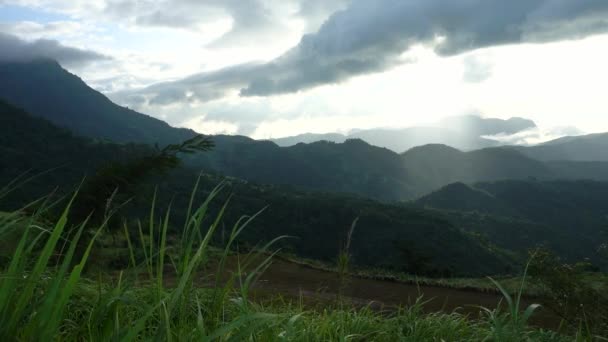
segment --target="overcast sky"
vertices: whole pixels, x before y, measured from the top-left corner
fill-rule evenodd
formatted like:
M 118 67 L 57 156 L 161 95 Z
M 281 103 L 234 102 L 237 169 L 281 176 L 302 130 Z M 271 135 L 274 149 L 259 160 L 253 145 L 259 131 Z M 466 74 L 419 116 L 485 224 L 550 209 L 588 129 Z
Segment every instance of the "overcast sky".
M 534 119 L 547 133 L 576 132 L 575 127 L 586 132 L 608 131 L 608 0 L 599 0 L 147 0 L 0 0 L 0 60 L 25 60 L 40 56 L 56 58 L 62 65 L 117 102 L 165 120 L 176 126 L 187 126 L 203 133 L 245 134 L 256 138 L 278 137 L 307 132 L 345 132 L 353 128 L 394 127 L 429 124 L 447 116 L 476 113 L 488 117 L 508 118 L 518 116 Z

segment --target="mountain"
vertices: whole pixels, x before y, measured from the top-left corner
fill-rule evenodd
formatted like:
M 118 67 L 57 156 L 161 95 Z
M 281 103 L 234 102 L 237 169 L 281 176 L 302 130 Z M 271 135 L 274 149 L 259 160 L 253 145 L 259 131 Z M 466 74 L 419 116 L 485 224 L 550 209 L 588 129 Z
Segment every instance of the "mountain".
M 387 148 L 399 153 L 406 151 L 414 147 L 430 144 L 439 144 L 448 145 L 463 150 L 473 150 L 501 145 L 498 141 L 483 137 L 501 134 L 510 135 L 528 129 L 536 127 L 533 121 L 521 118 L 512 118 L 507 120 L 497 119 L 487 119 L 472 115 L 466 115 L 447 118 L 439 122 L 437 126 L 419 127 L 413 127 L 401 129 L 376 129 L 358 130 L 345 136 L 337 133 L 317 134 L 303 134 L 291 137 L 281 138 L 271 140 L 281 146 L 287 147 L 302 143 L 310 143 L 318 141 L 342 142 L 348 139 L 361 139 L 372 145 Z
M 149 201 L 155 184 L 159 184 L 159 206 L 173 201 L 177 218 L 183 216 L 195 176 L 204 170 L 203 194 L 227 175 L 235 193 L 226 219 L 236 220 L 238 216 L 269 205 L 266 217 L 255 223 L 243 242 L 251 244 L 285 234 L 300 237 L 283 245 L 286 249 L 305 257 L 332 260 L 354 217 L 361 217 L 353 242 L 354 263 L 371 267 L 384 267 L 430 275 L 474 275 L 503 272 L 514 264 L 511 255 L 545 241 L 562 254 L 577 260 L 586 257 L 599 237 L 595 232 L 606 216 L 602 204 L 604 184 L 589 182 L 545 182 L 577 171 L 577 176 L 599 172 L 604 163 L 543 162 L 528 157 L 513 148 L 490 148 L 466 152 L 443 145 L 428 145 L 414 148 L 401 154 L 369 144 L 359 139 L 349 139 L 341 143 L 319 142 L 282 148 L 271 142 L 236 136 L 214 136 L 216 147 L 211 153 L 184 157 L 184 167 L 164 177 L 145 180 L 147 191 L 129 204 L 128 215 L 149 211 Z M 0 165 L 0 180 L 5 184 L 25 170 L 48 171 L 16 193 L 21 201 L 49 193 L 53 188 L 72 189 L 81 179 L 109 161 L 123 161 L 150 153 L 151 146 L 108 142 L 81 137 L 55 125 L 41 115 L 33 116 L 5 102 L 0 102 L 0 150 L 3 156 Z M 456 184 L 423 200 L 411 203 L 389 204 L 363 198 L 368 197 L 383 201 L 410 200 L 454 182 L 468 183 L 473 185 Z M 78 80 L 72 89 L 62 81 L 57 82 L 56 93 L 96 93 Z M 21 95 L 21 101 L 27 102 L 29 97 L 40 106 L 54 107 L 53 97 L 25 91 Z M 82 99 L 60 104 L 73 113 L 81 112 Z M 127 110 L 124 120 L 128 122 L 150 118 Z M 115 128 L 116 133 L 127 129 L 127 136 L 136 136 L 139 132 L 123 126 Z M 72 124 L 76 128 L 87 123 L 79 115 Z M 161 125 L 168 132 L 190 132 Z M 503 179 L 517 179 L 503 182 L 493 182 Z M 100 94 L 94 98 L 107 99 Z
M 602 133 L 572 137 L 566 137 L 551 141 L 545 143 L 537 146 L 527 147 L 517 147 L 518 150 L 532 158 L 543 161 L 573 161 L 596 162 L 601 161 L 608 162 L 608 133 Z
M 160 120 L 117 105 L 100 93 L 91 88 L 78 77 L 66 71 L 55 61 L 42 59 L 29 62 L 8 62 L 0 63 L 0 98 L 23 109 L 32 115 L 44 118 L 59 126 L 64 127 L 81 136 L 116 142 L 134 142 L 164 145 L 182 141 L 194 136 L 196 132 L 186 129 L 177 129 Z
M 507 179 L 527 179 L 531 177 L 539 179 L 569 179 L 582 178 L 605 179 L 604 164 L 568 164 L 544 163 L 521 154 L 527 150 L 491 148 L 466 152 L 440 145 L 430 145 L 413 148 L 400 155 L 388 149 L 374 146 L 360 139 L 348 139 L 340 143 L 320 142 L 283 147 L 268 141 L 260 141 L 238 136 L 214 136 L 216 147 L 211 153 L 186 157 L 186 165 L 194 169 L 217 173 L 259 183 L 284 185 L 303 190 L 348 193 L 384 201 L 400 201 L 413 199 L 451 183 L 458 182 L 469 183 Z M 161 121 L 114 104 L 104 96 L 87 86 L 82 80 L 62 69 L 57 63 L 45 59 L 29 63 L 0 63 L 0 97 L 39 117 L 66 128 L 81 136 L 121 143 L 131 141 L 163 144 L 185 140 L 196 133 L 190 130 L 173 128 Z M 464 116 L 459 122 L 466 123 L 475 134 L 503 131 L 509 132 L 534 124 L 522 119 L 501 120 L 497 121 Z M 462 141 L 459 135 L 444 134 L 441 128 L 415 128 L 403 131 L 414 140 L 402 139 L 409 146 L 429 138 Z M 352 133 L 367 139 L 397 139 L 399 134 L 391 135 L 395 132 L 369 130 Z
M 451 183 L 458 182 L 471 183 L 483 181 L 491 181 L 509 179 L 526 179 L 530 178 L 549 179 L 554 178 L 554 173 L 550 167 L 539 161 L 531 159 L 516 151 L 504 148 L 490 148 L 468 152 L 463 152 L 444 145 L 427 145 L 414 148 L 402 154 L 402 158 L 411 177 L 416 180 L 420 196 L 431 191 Z
M 454 182 L 470 183 L 511 179 L 525 180 L 530 179 L 550 180 L 555 179 L 581 179 L 588 175 L 591 179 L 601 180 L 603 167 L 576 168 L 579 163 L 570 166 L 554 163 L 546 163 L 530 158 L 515 150 L 508 148 L 493 148 L 464 152 L 445 145 L 427 145 L 414 148 L 400 155 L 390 150 L 373 146 L 359 139 L 348 139 L 343 144 L 324 141 L 281 148 L 269 141 L 257 141 L 244 137 L 216 136 L 216 150 L 207 154 L 188 159 L 187 164 L 193 168 L 211 170 L 221 174 L 265 184 L 289 185 L 299 189 L 350 193 L 385 201 L 396 201 L 411 200 Z
M 608 162 L 595 162 L 559 161 L 549 161 L 544 163 L 554 172 L 556 179 L 574 179 L 581 180 L 585 179 L 603 181 L 608 181 Z
M 271 141 L 282 147 L 287 147 L 302 143 L 308 144 L 320 141 L 326 141 L 330 142 L 341 143 L 347 140 L 347 138 L 344 134 L 337 133 L 315 134 L 313 133 L 307 133 L 289 137 L 273 139 Z
M 239 238 L 239 244 L 249 246 L 284 235 L 292 236 L 275 245 L 303 257 L 333 261 L 353 220 L 359 216 L 357 230 L 352 239 L 351 254 L 356 265 L 378 268 L 379 267 L 434 276 L 493 274 L 508 271 L 514 264 L 514 260 L 488 249 L 473 237 L 464 233 L 432 211 L 415 208 L 404 208 L 346 195 L 299 192 L 287 187 L 268 186 L 232 179 L 225 184 L 230 188 L 211 204 L 214 213 L 230 198 L 230 203 L 224 217 L 225 226 L 230 226 L 244 214 L 252 214 L 267 206 L 265 212 L 256 218 Z M 123 161 L 141 157 L 152 149 L 144 145 L 104 143 L 76 136 L 44 119 L 32 116 L 19 109 L 0 100 L 0 151 L 3 157 L 0 161 L 0 189 L 26 170 L 45 173 L 22 185 L 15 192 L 0 200 L 0 210 L 16 209 L 56 190 L 60 197 L 74 190 L 86 174 L 90 174 L 111 161 Z M 162 176 L 143 180 L 137 195 L 117 214 L 124 218 L 141 217 L 149 211 L 151 198 L 158 183 L 156 206 L 166 208 L 172 203 L 172 227 L 181 227 L 187 210 L 191 192 L 199 171 L 183 167 Z M 203 197 L 226 177 L 205 174 L 200 178 L 197 200 Z M 181 234 L 177 228 L 172 228 L 170 234 Z M 222 236 L 217 235 L 214 241 L 221 242 Z M 76 207 L 82 198 L 76 197 Z
M 258 141 L 244 137 L 215 136 L 216 149 L 207 154 L 187 159 L 186 163 L 192 168 L 210 170 L 226 175 L 260 183 L 286 185 L 305 190 L 323 191 L 347 193 L 388 201 L 396 201 L 415 197 L 416 192 L 399 155 L 389 150 L 370 145 L 360 140 L 348 140 L 340 144 L 323 141 L 310 144 L 303 144 L 282 148 L 269 141 Z
M 86 175 L 92 173 L 100 166 L 112 161 L 124 161 L 144 155 L 151 152 L 151 148 L 143 145 L 96 142 L 89 139 L 73 135 L 70 131 L 56 126 L 48 120 L 30 115 L 22 110 L 0 100 L 0 160 L 0 188 L 14 180 L 27 171 L 29 176 L 39 174 L 24 186 L 16 189 L 18 198 L 30 200 L 46 195 L 56 188 L 69 183 L 70 189 Z M 24 204 L 19 200 L 13 198 L 14 202 Z
M 575 260 L 590 258 L 596 261 L 600 260 L 597 251 L 600 244 L 608 238 L 608 208 L 604 203 L 608 195 L 608 183 L 593 181 L 545 181 L 523 180 L 504 180 L 506 181 L 476 183 L 472 185 L 452 184 L 421 198 L 415 202 L 419 207 L 453 211 L 447 219 L 457 226 L 483 234 L 491 241 L 504 248 L 511 249 L 533 248 L 544 243 L 561 254 Z M 480 218 L 485 218 L 487 224 L 479 225 Z

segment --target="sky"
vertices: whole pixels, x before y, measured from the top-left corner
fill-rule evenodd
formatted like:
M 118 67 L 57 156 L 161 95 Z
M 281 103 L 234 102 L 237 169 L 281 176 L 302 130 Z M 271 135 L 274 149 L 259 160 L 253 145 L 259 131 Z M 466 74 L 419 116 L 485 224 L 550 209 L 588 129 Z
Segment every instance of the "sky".
M 345 132 L 354 129 L 430 125 L 447 116 L 470 114 L 499 118 L 522 117 L 534 120 L 541 128 L 525 138 L 536 141 L 568 134 L 608 131 L 608 98 L 605 94 L 608 78 L 608 0 L 200 0 L 0 0 L 0 60 L 20 61 L 40 57 L 52 58 L 118 103 L 159 118 L 175 126 L 192 128 L 202 133 L 240 134 L 263 139 L 306 133 Z

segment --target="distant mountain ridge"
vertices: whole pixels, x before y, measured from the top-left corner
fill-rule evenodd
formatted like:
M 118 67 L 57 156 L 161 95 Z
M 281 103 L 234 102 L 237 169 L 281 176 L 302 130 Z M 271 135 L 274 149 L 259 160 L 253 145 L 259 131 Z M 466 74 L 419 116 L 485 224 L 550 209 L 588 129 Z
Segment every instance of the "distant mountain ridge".
M 413 127 L 398 129 L 375 129 L 357 130 L 346 135 L 338 133 L 314 134 L 308 133 L 295 136 L 275 139 L 270 140 L 281 146 L 287 147 L 302 143 L 310 143 L 318 141 L 327 141 L 341 143 L 348 139 L 361 139 L 373 145 L 387 148 L 399 153 L 404 152 L 415 147 L 430 144 L 439 144 L 448 145 L 465 151 L 500 146 L 501 142 L 485 137 L 500 134 L 511 135 L 537 126 L 532 120 L 520 118 L 511 118 L 507 120 L 497 119 L 488 119 L 473 115 L 467 115 L 446 118 L 439 122 L 437 126 Z

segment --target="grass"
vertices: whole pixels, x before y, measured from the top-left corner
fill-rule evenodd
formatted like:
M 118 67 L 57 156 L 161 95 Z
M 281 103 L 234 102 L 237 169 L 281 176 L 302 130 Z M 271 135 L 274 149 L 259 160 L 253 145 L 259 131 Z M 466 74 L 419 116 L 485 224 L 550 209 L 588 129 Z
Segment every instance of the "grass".
M 480 317 L 468 317 L 457 312 L 424 314 L 422 298 L 410 306 L 389 314 L 367 308 L 355 309 L 341 304 L 317 310 L 307 310 L 301 303 L 276 300 L 261 305 L 250 300 L 250 290 L 257 278 L 270 263 L 275 252 L 270 252 L 274 241 L 256 249 L 243 259 L 238 270 L 225 278 L 226 260 L 239 235 L 258 214 L 243 218 L 235 223 L 223 248 L 214 252 L 220 259 L 214 265 L 214 272 L 204 275 L 214 280 L 214 286 L 203 288 L 196 287 L 202 271 L 209 268 L 212 238 L 220 225 L 229 201 L 216 213 L 209 213 L 209 205 L 225 187 L 220 183 L 201 205 L 195 206 L 192 199 L 182 234 L 175 246 L 166 244 L 171 208 L 159 215 L 153 201 L 146 228 L 140 221 L 134 226 L 123 225 L 129 248 L 128 266 L 110 279 L 85 272 L 95 242 L 104 233 L 108 220 L 96 227 L 90 227 L 88 222 L 68 222 L 71 205 L 78 198 L 76 193 L 53 226 L 47 228 L 40 225 L 41 218 L 54 204 L 47 199 L 29 205 L 29 216 L 18 212 L 0 214 L 0 237 L 6 239 L 20 234 L 9 263 L 2 268 L 0 290 L 0 339 L 4 341 L 56 340 L 61 341 L 370 341 L 566 341 L 574 338 L 528 326 L 527 320 L 534 310 L 529 308 L 520 313 L 519 301 L 522 292 L 514 299 L 497 283 L 509 306 L 505 313 L 500 308 L 486 309 L 487 314 Z M 167 267 L 175 281 L 172 286 L 167 286 Z M 348 258 L 341 263 L 345 276 L 348 271 Z M 138 240 L 131 240 L 129 231 L 137 230 Z M 192 198 L 199 189 L 196 183 Z M 342 254 L 349 256 L 347 246 Z

